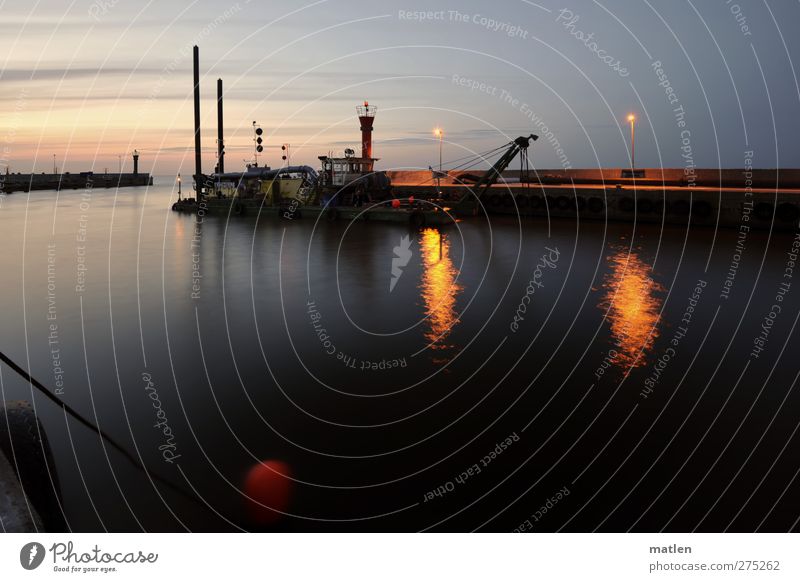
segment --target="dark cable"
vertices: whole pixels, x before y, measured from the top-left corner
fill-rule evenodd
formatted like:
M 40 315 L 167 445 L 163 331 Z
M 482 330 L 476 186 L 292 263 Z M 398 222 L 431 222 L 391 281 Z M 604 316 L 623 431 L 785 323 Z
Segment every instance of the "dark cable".
M 451 160 L 446 160 L 443 164 L 447 165 L 451 164 L 465 160 L 469 161 L 489 156 L 500 151 L 508 146 L 506 143 L 505 145 L 483 152 L 475 154 L 472 154 Z
M 63 410 L 74 418 L 80 423 L 102 437 L 115 449 L 134 465 L 147 473 L 153 478 L 186 498 L 198 503 L 203 503 L 195 495 L 154 472 L 148 469 L 120 444 L 115 441 L 112 437 L 86 419 L 82 415 L 49 391 L 46 387 L 34 378 L 2 352 L 0 352 L 0 359 L 21 376 L 34 387 L 44 394 L 48 399 L 60 406 Z
M 465 160 L 467 161 L 457 166 L 451 167 L 448 171 L 463 169 L 468 169 L 474 164 L 487 161 L 487 158 L 498 153 L 509 146 L 513 142 L 510 142 L 503 145 L 479 154 L 466 156 L 443 162 L 443 165 L 448 165 L 461 160 Z M 434 181 L 433 175 L 431 177 L 415 185 L 418 187 Z M 428 167 L 432 170 L 431 166 Z

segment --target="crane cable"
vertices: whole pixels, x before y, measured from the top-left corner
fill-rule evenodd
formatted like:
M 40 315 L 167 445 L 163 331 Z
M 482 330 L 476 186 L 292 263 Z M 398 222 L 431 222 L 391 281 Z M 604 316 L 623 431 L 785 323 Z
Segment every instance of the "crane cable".
M 461 160 L 465 160 L 467 161 L 457 166 L 452 167 L 448 171 L 464 169 L 469 169 L 469 167 L 477 163 L 485 161 L 489 157 L 497 154 L 511 145 L 512 141 L 508 143 L 479 154 L 467 156 L 443 162 L 443 165 L 448 165 Z M 415 185 L 418 187 L 433 181 L 435 179 L 432 175 L 431 177 Z
M 155 480 L 163 484 L 184 497 L 198 503 L 203 503 L 201 499 L 193 493 L 174 483 L 168 479 L 149 469 L 132 455 L 127 449 L 112 437 L 59 398 L 1 351 L 0 352 L 0 359 L 30 384 L 41 392 L 50 400 L 58 405 L 68 414 L 74 418 L 81 424 L 99 435 L 136 467 L 141 469 Z
M 512 142 L 507 143 L 503 145 L 492 149 L 485 152 L 454 159 L 444 162 L 449 165 L 450 164 L 464 160 L 470 162 L 481 159 L 484 159 L 507 148 Z

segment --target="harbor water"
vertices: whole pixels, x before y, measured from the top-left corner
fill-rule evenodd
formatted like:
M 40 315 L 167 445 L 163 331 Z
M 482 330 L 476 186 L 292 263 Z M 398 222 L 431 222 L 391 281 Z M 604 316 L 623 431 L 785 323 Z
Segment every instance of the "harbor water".
M 110 190 L 16 193 L 0 199 L 3 238 L 0 348 L 66 402 L 123 444 L 147 467 L 200 498 L 192 502 L 158 483 L 2 366 L 2 399 L 33 399 L 52 446 L 67 520 L 74 531 L 230 531 L 259 528 L 247 520 L 241 485 L 249 469 L 263 459 L 281 460 L 290 468 L 291 504 L 275 528 L 290 531 L 661 531 L 785 531 L 796 527 L 800 511 L 800 444 L 797 434 L 800 289 L 797 233 L 728 229 L 619 222 L 475 217 L 438 230 L 388 223 L 335 221 L 250 213 L 247 217 L 181 214 L 169 210 L 176 197 L 171 178 L 155 178 L 156 186 Z

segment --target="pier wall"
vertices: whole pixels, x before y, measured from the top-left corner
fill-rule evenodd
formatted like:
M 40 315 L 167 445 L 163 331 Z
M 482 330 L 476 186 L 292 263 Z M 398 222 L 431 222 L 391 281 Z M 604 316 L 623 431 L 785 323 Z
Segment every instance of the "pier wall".
M 594 169 L 541 169 L 531 172 L 531 180 L 543 183 L 610 184 L 630 184 L 680 186 L 694 185 L 698 186 L 743 188 L 749 179 L 753 188 L 800 188 L 800 169 L 758 169 L 746 170 L 741 168 L 715 169 L 695 169 L 691 176 L 687 175 L 683 168 L 650 168 L 636 169 L 644 177 L 633 179 L 624 175 L 630 170 L 619 168 L 598 168 Z M 430 170 L 412 171 L 405 170 L 386 172 L 395 185 L 429 185 L 434 182 Z M 485 171 L 449 171 L 447 179 L 442 179 L 442 184 L 450 184 L 459 183 L 462 176 L 482 176 Z M 508 170 L 502 174 L 505 178 L 519 180 L 519 170 Z
M 152 178 L 150 174 L 140 173 L 99 173 L 29 174 L 14 173 L 0 175 L 0 184 L 4 193 L 25 192 L 32 190 L 74 190 L 90 188 L 110 188 L 152 185 Z
M 689 224 L 716 227 L 785 230 L 797 230 L 800 219 L 800 170 L 752 169 L 695 169 L 691 182 L 681 168 L 643 169 L 644 178 L 622 178 L 623 170 L 611 169 L 540 170 L 535 180 L 525 184 L 518 183 L 519 171 L 508 171 L 502 175 L 511 181 L 493 186 L 481 197 L 479 213 L 568 218 L 586 220 L 630 221 L 685 225 Z M 429 171 L 390 171 L 394 196 L 401 198 L 413 196 L 420 199 L 440 197 L 436 184 Z M 483 171 L 470 172 L 451 172 L 441 182 L 441 198 L 453 205 L 467 194 L 474 201 L 470 179 L 462 180 L 464 174 L 479 178 Z
M 772 190 L 665 188 L 620 186 L 608 187 L 597 186 L 531 185 L 510 184 L 506 186 L 495 186 L 482 196 L 477 213 L 548 217 L 559 217 L 582 220 L 639 222 L 718 227 L 791 231 L 797 230 L 800 219 L 800 190 Z M 410 186 L 394 185 L 393 194 L 400 198 L 412 196 L 421 199 L 438 197 L 436 186 Z M 466 194 L 475 194 L 474 190 L 466 186 L 442 185 L 441 194 L 445 205 L 454 205 Z

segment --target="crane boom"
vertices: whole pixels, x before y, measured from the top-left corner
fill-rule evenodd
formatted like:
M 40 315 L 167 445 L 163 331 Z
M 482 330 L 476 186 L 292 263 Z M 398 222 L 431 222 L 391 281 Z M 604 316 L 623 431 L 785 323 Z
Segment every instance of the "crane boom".
M 464 195 L 459 202 L 462 206 L 473 194 L 475 203 L 484 196 L 494 184 L 496 184 L 503 172 L 521 151 L 525 156 L 530 143 L 538 139 L 537 135 L 531 134 L 528 136 L 521 136 L 510 142 L 507 150 L 475 184 L 472 192 Z

